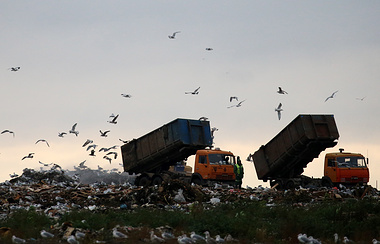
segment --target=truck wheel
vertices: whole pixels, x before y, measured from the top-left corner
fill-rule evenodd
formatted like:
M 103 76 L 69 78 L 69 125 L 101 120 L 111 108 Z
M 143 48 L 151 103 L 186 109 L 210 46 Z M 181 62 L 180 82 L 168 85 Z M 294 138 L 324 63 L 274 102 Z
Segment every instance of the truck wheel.
M 322 177 L 322 181 L 321 183 L 323 187 L 332 187 L 333 185 L 333 184 L 330 178 L 328 177 Z
M 152 181 L 152 185 L 161 185 L 163 181 L 164 180 L 160 177 L 162 176 L 155 176 Z
M 140 186 L 146 187 L 150 185 L 151 181 L 149 177 L 150 176 L 141 176 L 138 180 L 137 185 Z
M 286 189 L 291 189 L 295 188 L 295 182 L 292 180 L 288 180 L 285 185 Z
M 192 183 L 196 184 L 197 185 L 202 185 L 202 179 L 199 178 L 199 177 L 195 177 L 192 179 Z

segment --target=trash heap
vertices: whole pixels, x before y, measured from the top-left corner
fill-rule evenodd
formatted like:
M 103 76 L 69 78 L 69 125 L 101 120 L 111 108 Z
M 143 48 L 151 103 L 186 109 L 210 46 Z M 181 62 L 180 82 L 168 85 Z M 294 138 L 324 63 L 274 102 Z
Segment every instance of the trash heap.
M 86 209 L 93 211 L 108 209 L 135 209 L 140 207 L 161 208 L 172 208 L 186 210 L 188 205 L 195 202 L 202 203 L 206 207 L 223 203 L 231 203 L 239 201 L 265 201 L 268 206 L 272 206 L 280 204 L 305 205 L 323 201 L 342 200 L 349 198 L 361 199 L 366 197 L 379 198 L 379 192 L 370 186 L 364 187 L 347 188 L 343 186 L 332 188 L 297 189 L 281 191 L 274 189 L 260 186 L 253 188 L 249 187 L 239 190 L 217 184 L 212 187 L 204 187 L 187 184 L 178 180 L 167 182 L 159 186 L 139 187 L 132 185 L 136 176 L 125 173 L 109 172 L 89 169 L 72 171 L 65 171 L 58 167 L 54 167 L 49 170 L 36 171 L 32 169 L 24 169 L 22 176 L 0 184 L 0 218 L 5 218 L 12 210 L 33 208 L 53 218 L 58 218 L 67 211 Z

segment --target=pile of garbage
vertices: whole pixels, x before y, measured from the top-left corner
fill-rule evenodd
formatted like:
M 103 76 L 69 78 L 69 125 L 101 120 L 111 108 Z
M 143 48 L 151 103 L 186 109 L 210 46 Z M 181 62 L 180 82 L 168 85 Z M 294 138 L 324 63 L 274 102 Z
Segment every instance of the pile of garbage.
M 25 168 L 22 175 L 0 184 L 0 218 L 6 218 L 11 211 L 19 209 L 28 209 L 32 207 L 38 211 L 43 212 L 53 218 L 58 218 L 68 211 L 86 209 L 93 211 L 108 209 L 135 209 L 140 207 L 161 208 L 165 209 L 172 208 L 186 210 L 188 205 L 195 202 L 210 206 L 223 203 L 231 203 L 239 201 L 264 201 L 269 206 L 283 204 L 304 205 L 327 200 L 343 200 L 349 198 L 361 199 L 366 197 L 379 198 L 379 191 L 369 186 L 355 187 L 350 189 L 343 186 L 332 188 L 298 189 L 281 191 L 271 188 L 260 186 L 253 188 L 236 189 L 217 184 L 212 187 L 203 187 L 196 185 L 192 185 L 176 180 L 165 182 L 161 186 L 138 187 L 133 184 L 136 176 L 125 173 L 86 169 L 73 171 L 65 171 L 58 167 L 54 167 L 49 170 L 37 171 Z

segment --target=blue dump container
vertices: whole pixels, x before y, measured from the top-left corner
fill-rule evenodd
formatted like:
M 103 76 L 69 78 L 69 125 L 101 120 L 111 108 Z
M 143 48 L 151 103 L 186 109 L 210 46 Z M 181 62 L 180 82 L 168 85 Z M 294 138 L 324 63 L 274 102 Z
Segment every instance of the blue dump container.
M 154 172 L 158 172 L 162 170 L 168 170 L 171 165 L 175 165 L 179 161 L 184 160 L 188 157 L 195 154 L 197 150 L 212 146 L 212 139 L 209 121 L 205 121 L 186 119 L 176 119 L 164 125 L 137 139 L 134 139 L 128 143 L 121 146 L 122 157 L 123 161 L 124 171 L 131 173 Z

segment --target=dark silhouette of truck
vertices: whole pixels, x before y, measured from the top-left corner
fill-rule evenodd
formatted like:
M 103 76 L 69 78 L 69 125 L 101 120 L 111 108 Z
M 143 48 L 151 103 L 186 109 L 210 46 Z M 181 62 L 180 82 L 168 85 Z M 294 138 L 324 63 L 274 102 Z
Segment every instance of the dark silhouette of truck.
M 182 119 L 176 119 L 148 133 L 121 146 L 123 164 L 125 172 L 139 174 L 134 183 L 141 186 L 154 185 L 158 185 L 165 181 L 175 178 L 188 182 L 192 182 L 196 184 L 205 185 L 214 181 L 230 183 L 235 181 L 235 176 L 232 169 L 235 162 L 235 156 L 230 152 L 217 149 L 212 150 L 213 138 L 211 134 L 209 121 L 202 120 Z M 194 172 L 190 166 L 186 166 L 184 162 L 190 155 L 195 155 Z
M 310 115 L 300 114 L 264 146 L 263 144 L 253 155 L 253 160 L 258 178 L 265 182 L 269 180 L 271 186 L 277 185 L 281 188 L 291 188 L 300 185 L 305 185 L 316 182 L 310 178 L 302 175 L 306 166 L 323 151 L 327 148 L 334 147 L 337 143 L 339 135 L 335 120 L 333 115 Z M 328 179 L 321 178 L 320 184 L 324 183 Z

